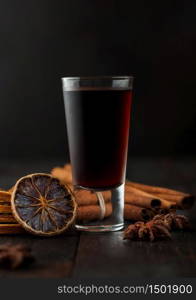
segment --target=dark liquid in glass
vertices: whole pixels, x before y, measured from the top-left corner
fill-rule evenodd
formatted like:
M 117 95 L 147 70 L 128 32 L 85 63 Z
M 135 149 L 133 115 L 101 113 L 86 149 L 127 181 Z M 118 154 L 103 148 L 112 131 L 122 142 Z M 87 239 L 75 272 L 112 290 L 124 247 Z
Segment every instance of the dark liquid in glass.
M 131 90 L 118 90 L 113 89 L 109 90 L 88 90 L 64 91 L 64 97 L 70 155 L 73 171 L 74 185 L 90 188 L 99 189 L 109 189 L 123 183 L 127 156 L 127 150 L 129 130 L 130 111 L 131 101 Z

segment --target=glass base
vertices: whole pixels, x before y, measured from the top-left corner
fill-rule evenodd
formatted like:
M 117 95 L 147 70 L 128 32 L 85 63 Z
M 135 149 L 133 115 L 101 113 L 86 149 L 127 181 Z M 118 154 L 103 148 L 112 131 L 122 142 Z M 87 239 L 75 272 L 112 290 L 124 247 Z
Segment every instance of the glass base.
M 78 202 L 77 215 L 77 220 L 75 225 L 76 229 L 81 231 L 96 232 L 109 232 L 121 230 L 124 226 L 124 183 L 119 186 L 108 190 L 99 191 L 101 190 L 94 190 L 81 187 L 75 187 L 76 195 L 76 201 Z
M 76 229 L 80 231 L 95 232 L 111 232 L 118 231 L 124 228 L 124 223 L 121 224 L 113 225 L 91 226 L 75 225 Z

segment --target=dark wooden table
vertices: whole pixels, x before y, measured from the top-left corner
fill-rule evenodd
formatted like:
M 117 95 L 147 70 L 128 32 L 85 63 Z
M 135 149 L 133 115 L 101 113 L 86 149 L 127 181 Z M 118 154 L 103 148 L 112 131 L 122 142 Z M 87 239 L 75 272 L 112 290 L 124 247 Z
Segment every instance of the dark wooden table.
M 106 233 L 80 233 L 72 230 L 58 237 L 46 238 L 35 237 L 28 234 L 19 236 L 0 236 L 0 244 L 11 242 L 12 243 L 22 242 L 30 246 L 36 259 L 34 264 L 27 269 L 14 271 L 10 271 L 0 270 L 0 277 L 48 277 L 57 278 L 61 277 L 82 278 L 118 278 L 137 277 L 149 277 L 153 278 L 166 277 L 196 277 L 196 235 L 194 230 L 191 232 L 174 232 L 172 241 L 148 242 L 131 242 L 122 240 L 122 232 Z M 192 158 L 130 158 L 128 164 L 127 173 L 127 177 L 132 180 L 154 185 L 159 185 L 186 191 L 196 195 L 196 161 Z M 13 185 L 17 178 L 33 172 L 49 172 L 53 166 L 64 164 L 64 162 L 57 159 L 50 159 L 50 161 L 44 162 L 39 160 L 31 162 L 22 160 L 20 161 L 12 161 L 8 160 L 1 161 L 0 168 L 0 188 L 8 188 Z M 184 213 L 190 217 L 194 228 L 196 228 L 196 206 L 191 210 Z

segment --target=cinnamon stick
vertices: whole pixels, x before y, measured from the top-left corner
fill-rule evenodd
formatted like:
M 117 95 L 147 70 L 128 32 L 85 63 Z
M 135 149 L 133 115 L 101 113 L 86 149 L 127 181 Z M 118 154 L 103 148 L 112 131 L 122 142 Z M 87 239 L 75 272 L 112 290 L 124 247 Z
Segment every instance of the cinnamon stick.
M 125 204 L 124 211 L 124 215 L 125 219 L 136 221 L 146 221 L 152 219 L 154 217 L 155 213 L 152 209 L 139 207 L 134 205 L 129 204 Z
M 0 213 L 11 213 L 12 212 L 11 207 L 10 205 L 3 205 L 5 204 L 1 205 L 0 203 Z
M 125 188 L 125 203 L 134 205 L 147 208 L 157 207 L 161 207 L 161 201 L 157 198 L 152 195 L 149 195 L 149 194 L 137 189 L 131 187 L 128 189 L 126 185 Z
M 4 201 L 5 202 L 9 202 L 11 198 L 11 192 L 0 190 L 0 201 L 3 202 Z
M 15 186 L 12 186 L 12 187 L 8 189 L 8 192 L 12 193 L 14 189 Z
M 127 203 L 138 206 L 147 208 L 151 208 L 159 207 L 163 209 L 173 209 L 177 208 L 184 209 L 191 208 L 194 203 L 194 198 L 192 195 L 171 189 L 153 186 L 150 186 L 143 184 L 127 181 L 125 187 L 125 203 Z M 71 166 L 70 164 L 67 164 L 63 167 L 59 167 L 55 168 L 51 171 L 52 175 L 60 179 L 62 183 L 66 183 L 71 184 L 72 181 Z M 96 204 L 96 196 L 94 197 L 92 193 L 92 203 L 91 202 L 90 197 L 85 196 L 80 199 L 82 201 L 78 200 L 81 205 L 92 204 Z M 106 203 L 108 198 L 106 195 Z
M 81 205 L 83 206 L 78 206 L 77 211 L 77 220 L 82 221 L 91 221 L 100 219 L 101 215 L 101 209 L 99 205 Z M 112 213 L 112 205 L 113 204 L 109 203 L 104 207 L 106 208 L 105 212 L 105 216 L 103 217 L 107 217 L 111 215 Z
M 144 221 L 152 219 L 155 214 L 155 213 L 152 209 L 139 207 L 135 206 L 136 205 L 125 204 L 124 211 L 124 215 L 125 219 L 136 221 Z M 99 206 L 97 205 L 83 205 L 78 207 L 77 212 L 77 220 L 80 221 L 89 221 L 98 220 L 100 217 L 101 211 Z M 106 204 L 106 212 L 104 218 L 109 217 L 112 213 L 112 207 L 111 203 L 107 203 L 109 204 Z
M 99 201 L 96 194 L 93 192 L 85 190 L 79 189 L 81 190 L 75 190 L 76 201 L 79 206 L 86 205 L 98 205 L 99 203 Z M 105 201 L 105 203 L 106 203 L 110 202 L 111 196 L 111 192 L 107 191 L 103 191 L 102 194 Z
M 176 195 L 176 194 L 180 195 L 184 194 L 182 195 L 188 195 L 184 193 L 179 191 L 162 187 L 158 186 L 145 185 L 145 184 L 133 182 L 131 181 L 126 181 L 126 184 L 129 186 L 136 187 L 134 188 L 140 189 L 146 192 L 153 193 L 161 193 L 161 194 L 163 193 L 171 195 Z
M 10 214 L 6 213 L 8 214 L 0 214 L 0 223 L 17 223 L 16 219 L 15 219 L 11 213 Z
M 66 164 L 62 167 L 56 167 L 51 170 L 51 174 L 55 177 L 59 179 L 62 183 L 70 183 L 71 185 L 72 181 L 72 173 L 71 166 L 70 164 Z
M 171 212 L 175 212 L 176 208 L 171 209 L 163 208 L 154 208 L 152 209 L 155 215 L 160 214 L 167 214 Z
M 145 192 L 150 193 L 159 198 L 161 198 L 168 201 L 175 202 L 178 208 L 185 209 L 191 208 L 193 205 L 195 200 L 193 195 L 179 191 L 177 191 L 175 190 L 157 186 L 151 186 L 138 183 L 132 182 L 127 181 L 126 184 L 128 188 L 131 187 L 139 189 Z
M 154 197 L 154 196 L 144 192 L 137 189 L 132 188 L 130 189 L 132 190 L 127 192 L 125 187 L 125 203 L 137 206 L 144 208 L 153 208 L 157 207 L 167 209 L 175 208 L 175 206 L 176 206 L 174 202 L 170 202 L 163 199 Z M 76 201 L 79 206 L 84 205 L 98 205 L 99 201 L 96 194 L 93 192 L 85 190 L 79 189 L 81 190 L 75 190 L 76 200 Z M 111 192 L 107 191 L 103 191 L 102 194 L 106 204 L 107 203 L 110 202 L 111 196 Z
M 18 234 L 25 233 L 25 231 L 21 225 L 19 224 L 0 224 L 0 234 Z
M 126 185 L 125 188 L 125 203 L 127 203 L 142 207 L 149 208 L 155 208 L 155 207 L 171 209 L 171 208 L 175 208 L 176 206 L 175 202 L 168 201 L 162 198 L 155 196 L 157 195 L 150 194 L 138 189 L 131 186 Z
M 179 208 L 176 203 L 177 202 L 172 201 L 168 201 L 162 198 L 158 197 L 158 198 L 161 202 L 161 204 L 160 208 L 164 209 L 171 210 Z

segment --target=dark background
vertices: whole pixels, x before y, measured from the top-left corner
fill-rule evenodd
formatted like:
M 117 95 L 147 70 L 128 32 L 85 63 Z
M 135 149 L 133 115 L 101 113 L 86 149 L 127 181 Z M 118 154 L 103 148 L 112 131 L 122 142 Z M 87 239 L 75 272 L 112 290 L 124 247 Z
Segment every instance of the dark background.
M 196 149 L 196 0 L 175 1 L 117 0 L 0 0 L 0 179 L 0 188 L 7 189 L 13 186 L 17 179 L 27 174 L 38 172 L 50 172 L 52 167 L 62 164 L 68 157 L 62 90 L 60 78 L 64 76 L 95 75 L 135 75 L 131 134 L 127 172 L 127 178 L 133 181 L 172 188 L 196 195 L 196 161 L 193 157 Z M 35 258 L 35 264 L 30 268 L 13 271 L 0 270 L 0 278 L 28 278 L 59 277 L 64 279 L 69 278 L 114 278 L 118 279 L 123 278 L 157 278 L 155 279 L 178 277 L 190 278 L 196 276 L 196 262 L 195 258 L 196 238 L 195 231 L 172 233 L 173 241 L 162 241 L 150 244 L 138 242 L 130 243 L 122 242 L 122 231 L 111 234 L 90 235 L 68 231 L 65 235 L 46 239 L 24 235 L 13 236 L 1 235 L 0 244 L 20 243 L 30 247 Z M 189 217 L 194 229 L 196 220 L 196 209 L 182 212 Z M 12 289 L 17 295 L 17 289 Z
M 67 158 L 67 143 L 65 131 L 65 120 L 60 78 L 64 76 L 91 75 L 135 75 L 134 93 L 131 146 L 128 152 L 132 155 L 194 155 L 196 148 L 196 23 L 195 15 L 196 11 L 196 4 L 195 0 L 183 1 L 158 1 L 72 0 L 44 1 L 27 0 L 18 1 L 0 0 L 0 139 L 1 143 L 0 152 L 1 158 L 6 157 L 12 158 L 17 157 L 33 158 L 40 157 L 60 157 Z

